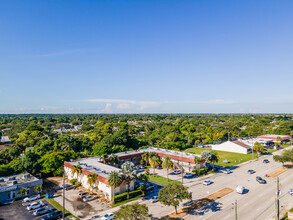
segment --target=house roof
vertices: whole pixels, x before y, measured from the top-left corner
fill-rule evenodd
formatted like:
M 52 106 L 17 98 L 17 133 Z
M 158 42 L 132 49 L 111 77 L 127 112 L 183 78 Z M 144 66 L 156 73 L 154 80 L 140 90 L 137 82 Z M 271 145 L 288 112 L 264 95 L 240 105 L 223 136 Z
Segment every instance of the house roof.
M 10 142 L 10 140 L 8 136 L 1 136 L 0 144 L 1 143 L 5 143 Z
M 238 145 L 247 149 L 251 149 L 251 146 L 250 146 L 246 144 L 236 140 L 237 141 L 232 141 L 233 143 Z

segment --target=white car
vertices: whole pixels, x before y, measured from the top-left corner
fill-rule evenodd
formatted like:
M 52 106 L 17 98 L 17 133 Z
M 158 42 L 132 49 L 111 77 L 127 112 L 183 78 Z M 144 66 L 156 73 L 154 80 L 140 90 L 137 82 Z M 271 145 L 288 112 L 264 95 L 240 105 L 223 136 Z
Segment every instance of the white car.
M 89 201 L 91 198 L 92 200 L 92 196 L 89 195 L 82 198 L 84 199 L 81 199 L 85 202 Z
M 228 174 L 232 173 L 230 169 L 225 169 L 223 172 L 223 173 Z
M 102 217 L 99 219 L 104 220 L 110 220 L 114 219 L 115 215 L 112 213 L 108 213 L 106 214 Z
M 205 185 L 207 186 L 213 183 L 209 180 L 205 180 L 203 183 L 203 185 Z
M 176 175 L 180 174 L 182 172 L 179 170 L 175 170 L 173 173 Z
M 153 196 L 150 201 L 153 203 L 159 202 L 158 201 L 158 196 Z
M 236 188 L 236 192 L 240 194 L 243 194 L 245 189 L 244 186 L 238 185 Z
M 38 195 L 30 196 L 32 197 L 27 197 L 23 199 L 23 202 L 30 202 L 41 198 L 39 194 Z
M 289 192 L 290 195 L 293 195 L 293 189 L 290 189 Z
M 193 177 L 193 174 L 191 173 L 187 173 L 183 176 L 186 178 L 190 178 Z
M 44 206 L 44 203 L 40 202 L 35 202 L 33 203 L 32 203 L 27 206 L 27 210 L 34 210 L 43 206 Z

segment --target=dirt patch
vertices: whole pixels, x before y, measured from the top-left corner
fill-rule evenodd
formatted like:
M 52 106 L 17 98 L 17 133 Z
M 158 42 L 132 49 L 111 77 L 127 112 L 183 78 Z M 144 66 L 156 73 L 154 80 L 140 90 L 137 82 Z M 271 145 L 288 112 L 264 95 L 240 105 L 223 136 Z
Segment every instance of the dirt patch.
M 273 171 L 266 175 L 269 177 L 272 178 L 276 177 L 285 172 L 290 168 L 284 166 L 282 167 L 277 169 Z
M 173 212 L 167 216 L 162 217 L 161 220 L 174 220 L 180 218 L 181 218 L 186 215 L 193 210 L 197 209 L 205 205 L 230 193 L 234 191 L 230 188 L 224 188 L 208 196 L 196 201 L 192 204 L 186 207 L 182 208 L 177 211 L 177 215 L 175 212 Z

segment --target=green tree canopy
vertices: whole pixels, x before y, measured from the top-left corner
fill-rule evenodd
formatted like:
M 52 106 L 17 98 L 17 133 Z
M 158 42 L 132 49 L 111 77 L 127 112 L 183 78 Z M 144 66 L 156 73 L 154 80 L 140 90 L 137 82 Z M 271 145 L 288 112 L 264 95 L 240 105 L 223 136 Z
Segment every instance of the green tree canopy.
M 171 182 L 167 187 L 162 189 L 159 191 L 158 200 L 163 204 L 169 206 L 174 206 L 176 214 L 177 214 L 177 208 L 181 202 L 185 199 L 192 199 L 191 194 L 192 193 L 188 192 L 188 187 L 183 186 L 181 183 L 179 184 L 175 182 Z
M 120 220 L 146 220 L 150 219 L 149 211 L 147 206 L 144 204 L 139 204 L 137 201 L 136 203 L 129 205 L 125 205 L 121 206 L 119 210 L 114 213 L 115 215 L 115 219 Z

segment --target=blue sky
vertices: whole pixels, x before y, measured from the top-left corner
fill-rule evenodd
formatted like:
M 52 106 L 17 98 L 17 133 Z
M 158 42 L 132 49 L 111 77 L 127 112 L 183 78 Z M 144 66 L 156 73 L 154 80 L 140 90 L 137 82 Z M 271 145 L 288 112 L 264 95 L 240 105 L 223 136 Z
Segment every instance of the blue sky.
M 243 113 L 293 113 L 293 62 L 293 1 L 247 0 L 239 1 L 179 0 L 113 1 L 84 0 L 44 1 L 10 1 L 1 1 L 0 14 L 0 25 L 1 29 L 0 40 L 0 113 Z

